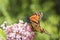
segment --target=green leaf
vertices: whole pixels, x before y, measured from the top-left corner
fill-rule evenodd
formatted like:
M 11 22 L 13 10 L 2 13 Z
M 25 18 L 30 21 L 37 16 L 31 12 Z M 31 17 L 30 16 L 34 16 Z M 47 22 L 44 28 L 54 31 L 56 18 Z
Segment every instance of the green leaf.
M 0 38 L 2 38 L 4 40 L 6 40 L 6 36 L 5 32 L 1 29 L 0 30 Z M 1 40 L 2 39 L 0 39 L 0 40 Z

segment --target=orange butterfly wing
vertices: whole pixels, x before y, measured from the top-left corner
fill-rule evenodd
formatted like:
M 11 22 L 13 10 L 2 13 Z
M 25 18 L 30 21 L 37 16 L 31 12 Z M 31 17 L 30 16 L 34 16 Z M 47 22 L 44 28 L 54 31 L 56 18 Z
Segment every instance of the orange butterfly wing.
M 40 18 L 41 17 L 37 14 L 35 14 L 31 16 L 30 19 L 30 20 L 35 22 L 38 23 L 38 22 Z

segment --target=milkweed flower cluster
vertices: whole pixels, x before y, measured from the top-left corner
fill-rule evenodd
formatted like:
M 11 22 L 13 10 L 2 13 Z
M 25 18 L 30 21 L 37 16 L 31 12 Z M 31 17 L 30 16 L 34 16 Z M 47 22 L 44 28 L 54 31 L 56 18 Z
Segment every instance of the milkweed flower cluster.
M 20 20 L 18 24 L 14 24 L 6 27 L 5 30 L 7 36 L 7 40 L 33 40 L 35 35 L 35 34 L 31 29 L 27 22 L 24 23 L 24 22 Z

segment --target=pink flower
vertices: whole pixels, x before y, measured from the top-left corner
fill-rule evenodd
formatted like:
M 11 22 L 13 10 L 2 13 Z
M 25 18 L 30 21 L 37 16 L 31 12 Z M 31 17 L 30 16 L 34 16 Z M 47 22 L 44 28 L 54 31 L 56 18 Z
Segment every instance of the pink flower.
M 24 24 L 22 20 L 21 22 L 23 23 L 20 23 L 20 20 L 18 24 L 11 25 L 5 28 L 5 31 L 7 36 L 7 40 L 33 40 L 35 35 L 35 34 L 31 29 L 27 22 L 25 23 Z

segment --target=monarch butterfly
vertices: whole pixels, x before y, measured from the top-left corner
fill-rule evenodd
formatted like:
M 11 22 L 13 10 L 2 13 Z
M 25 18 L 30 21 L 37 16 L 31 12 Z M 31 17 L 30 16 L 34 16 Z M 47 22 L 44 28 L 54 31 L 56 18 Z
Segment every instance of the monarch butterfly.
M 29 17 L 31 29 L 35 31 L 36 31 L 43 33 L 47 33 L 45 34 L 49 33 L 45 30 L 43 30 L 45 29 L 41 27 L 39 22 L 40 22 L 41 19 L 43 15 L 42 11 L 41 13 L 35 13 L 31 16 Z

